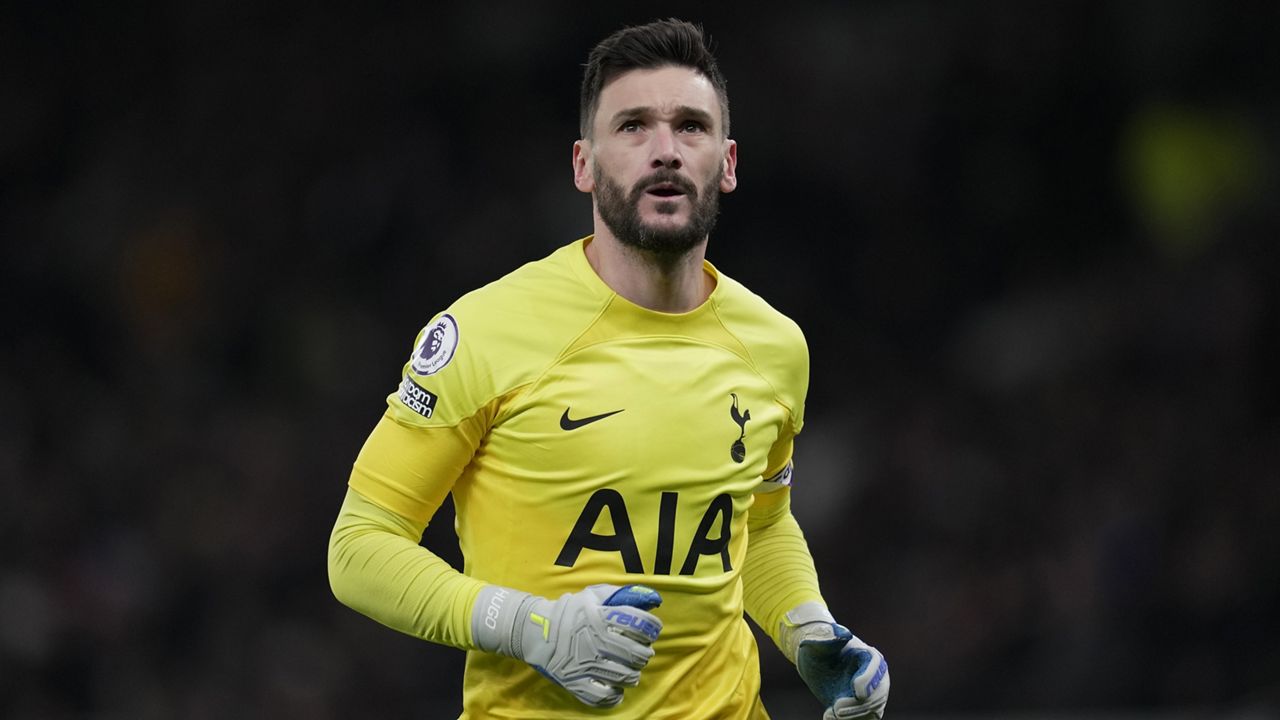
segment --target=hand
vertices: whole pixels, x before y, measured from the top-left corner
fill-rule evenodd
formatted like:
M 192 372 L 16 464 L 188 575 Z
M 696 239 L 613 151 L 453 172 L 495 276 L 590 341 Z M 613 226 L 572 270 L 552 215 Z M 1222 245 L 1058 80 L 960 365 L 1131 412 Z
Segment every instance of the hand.
M 472 615 L 473 635 L 479 647 L 523 660 L 586 704 L 597 707 L 611 707 L 621 702 L 624 688 L 638 685 L 640 671 L 654 654 L 651 646 L 662 629 L 662 621 L 647 611 L 662 604 L 658 592 L 642 586 L 593 585 L 581 591 L 553 600 L 491 585 L 482 589 Z
M 841 625 L 831 622 L 816 621 L 793 628 L 797 640 L 796 666 L 803 680 L 826 708 L 823 720 L 881 719 L 888 699 L 890 681 L 887 662 L 878 650 L 866 644 Z

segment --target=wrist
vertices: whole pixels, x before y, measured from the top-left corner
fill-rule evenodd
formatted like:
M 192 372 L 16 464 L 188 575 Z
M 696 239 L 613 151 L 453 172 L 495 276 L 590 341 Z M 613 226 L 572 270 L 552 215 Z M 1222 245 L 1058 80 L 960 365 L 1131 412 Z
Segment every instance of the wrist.
M 811 601 L 799 605 L 786 613 L 779 624 L 779 648 L 791 663 L 795 664 L 800 643 L 806 640 L 826 640 L 834 637 L 833 627 L 836 623 L 826 606 L 819 602 Z
M 471 623 L 473 642 L 481 650 L 518 658 L 522 658 L 519 622 L 523 606 L 532 603 L 535 598 L 528 593 L 496 585 L 486 585 L 479 593 L 472 610 Z

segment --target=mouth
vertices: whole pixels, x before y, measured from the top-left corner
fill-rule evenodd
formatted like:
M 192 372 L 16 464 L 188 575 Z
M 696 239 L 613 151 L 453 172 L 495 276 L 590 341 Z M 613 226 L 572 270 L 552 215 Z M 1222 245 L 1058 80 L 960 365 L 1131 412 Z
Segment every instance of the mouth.
M 687 193 L 677 185 L 673 183 L 658 183 L 645 189 L 646 194 L 660 198 L 666 199 L 685 196 Z

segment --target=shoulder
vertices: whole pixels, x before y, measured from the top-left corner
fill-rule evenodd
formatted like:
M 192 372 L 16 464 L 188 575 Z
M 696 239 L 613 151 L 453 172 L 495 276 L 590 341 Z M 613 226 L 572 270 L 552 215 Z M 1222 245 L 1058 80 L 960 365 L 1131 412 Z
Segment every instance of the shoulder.
M 758 351 L 771 356 L 777 356 L 784 362 L 800 362 L 807 365 L 808 359 L 807 343 L 800 327 L 795 321 L 772 306 L 762 297 L 727 275 L 718 272 L 719 291 L 715 296 L 717 304 L 717 312 L 728 329 L 740 339 L 755 356 Z
M 808 386 L 809 372 L 809 354 L 804 334 L 796 322 L 772 306 L 763 298 L 735 280 L 722 273 L 718 273 L 719 287 L 714 295 L 717 312 L 726 329 L 743 344 L 758 372 L 772 384 L 780 400 L 792 410 L 799 420 Z
M 462 296 L 445 311 L 469 332 L 468 341 L 473 350 L 492 355 L 525 357 L 557 352 L 584 328 L 599 311 L 603 301 L 582 283 L 572 264 L 572 253 L 581 251 L 576 243 L 562 247 L 546 257 L 526 264 L 495 281 Z
M 497 280 L 464 295 L 433 317 L 419 333 L 403 370 L 404 380 L 433 395 L 448 396 L 456 413 L 464 414 L 534 380 L 575 339 L 598 313 L 602 302 L 581 283 L 564 255 L 572 245 L 519 268 Z
M 745 348 L 754 367 L 772 386 L 779 401 L 790 410 L 792 426 L 797 433 L 803 422 L 803 415 L 809 380 L 809 356 L 806 339 L 799 325 L 792 319 L 776 309 L 760 296 L 726 275 L 718 272 L 719 286 L 716 295 L 716 310 L 724 326 Z

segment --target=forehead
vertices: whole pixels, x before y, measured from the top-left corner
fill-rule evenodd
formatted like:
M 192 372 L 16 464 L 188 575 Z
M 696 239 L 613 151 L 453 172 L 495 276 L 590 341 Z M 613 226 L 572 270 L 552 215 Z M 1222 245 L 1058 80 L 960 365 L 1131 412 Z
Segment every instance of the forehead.
M 596 115 L 597 121 L 608 120 L 618 111 L 640 108 L 647 108 L 664 115 L 674 113 L 679 107 L 688 107 L 702 110 L 720 122 L 720 107 L 715 88 L 705 76 L 693 69 L 680 66 L 667 66 L 662 68 L 630 70 L 610 80 L 602 89 Z

